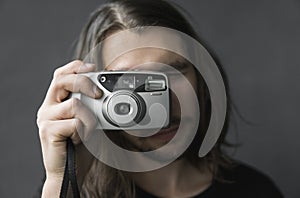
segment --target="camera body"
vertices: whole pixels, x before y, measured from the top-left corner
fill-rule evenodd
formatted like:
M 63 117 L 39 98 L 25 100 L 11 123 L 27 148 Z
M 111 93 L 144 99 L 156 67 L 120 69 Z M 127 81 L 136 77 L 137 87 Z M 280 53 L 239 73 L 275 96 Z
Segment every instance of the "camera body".
M 102 90 L 103 94 L 100 99 L 94 99 L 80 93 L 73 93 L 71 97 L 75 97 L 79 99 L 95 114 L 98 119 L 97 129 L 114 130 L 126 129 L 127 130 L 156 129 L 164 128 L 169 125 L 170 119 L 170 95 L 168 78 L 164 73 L 144 71 L 101 71 L 103 72 L 98 72 L 82 74 L 88 77 Z

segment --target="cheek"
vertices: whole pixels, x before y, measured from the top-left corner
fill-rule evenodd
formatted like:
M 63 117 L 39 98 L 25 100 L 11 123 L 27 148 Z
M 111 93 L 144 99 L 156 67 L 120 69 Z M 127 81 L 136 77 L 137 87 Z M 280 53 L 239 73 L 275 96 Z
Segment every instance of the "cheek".
M 177 114 L 181 111 L 179 110 L 182 109 L 182 116 L 184 116 L 193 117 L 197 112 L 196 113 L 197 108 L 195 108 L 195 106 L 200 104 L 198 104 L 198 100 L 195 101 L 195 98 L 190 96 L 197 96 L 197 79 L 194 72 L 190 71 L 191 72 L 187 72 L 184 76 L 175 78 L 170 78 L 170 82 L 172 91 L 172 108 L 174 113 Z M 174 95 L 179 95 L 177 96 Z

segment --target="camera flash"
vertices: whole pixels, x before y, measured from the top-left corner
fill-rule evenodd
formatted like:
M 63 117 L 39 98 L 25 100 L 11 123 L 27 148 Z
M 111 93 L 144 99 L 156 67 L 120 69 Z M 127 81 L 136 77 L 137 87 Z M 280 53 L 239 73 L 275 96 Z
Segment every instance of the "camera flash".
M 164 90 L 166 85 L 164 80 L 146 80 L 145 85 L 145 90 L 148 91 L 157 91 Z

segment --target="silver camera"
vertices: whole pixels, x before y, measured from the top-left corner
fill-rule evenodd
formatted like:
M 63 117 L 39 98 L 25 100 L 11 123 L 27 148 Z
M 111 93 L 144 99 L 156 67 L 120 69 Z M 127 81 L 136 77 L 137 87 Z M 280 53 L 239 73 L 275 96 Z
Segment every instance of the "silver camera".
M 168 78 L 165 74 L 159 72 L 131 71 L 105 71 L 101 72 L 82 74 L 89 77 L 103 92 L 103 96 L 99 99 L 94 99 L 79 93 L 73 93 L 72 96 L 81 100 L 97 117 L 99 122 L 97 127 L 98 129 L 115 130 L 119 130 L 120 128 L 130 130 L 163 128 L 169 126 L 170 114 L 170 98 Z

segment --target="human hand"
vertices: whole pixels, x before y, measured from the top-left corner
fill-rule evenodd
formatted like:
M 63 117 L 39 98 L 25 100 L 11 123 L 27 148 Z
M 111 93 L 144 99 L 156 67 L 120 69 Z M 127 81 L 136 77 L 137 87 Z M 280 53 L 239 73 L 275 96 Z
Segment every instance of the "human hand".
M 79 129 L 86 138 L 96 126 L 97 120 L 91 111 L 77 98 L 68 98 L 69 94 L 73 92 L 79 92 L 93 98 L 100 98 L 102 95 L 102 91 L 87 77 L 79 74 L 83 73 L 95 71 L 96 66 L 92 64 L 85 64 L 81 61 L 76 60 L 55 70 L 52 81 L 45 98 L 37 113 L 37 122 L 41 144 L 44 164 L 46 172 L 46 179 L 43 190 L 43 195 L 56 196 L 58 197 L 64 173 L 66 157 L 66 141 L 69 136 L 75 145 L 76 153 L 77 165 L 76 169 L 79 186 L 80 186 L 86 173 L 89 169 L 93 158 L 82 143 L 78 133 Z

